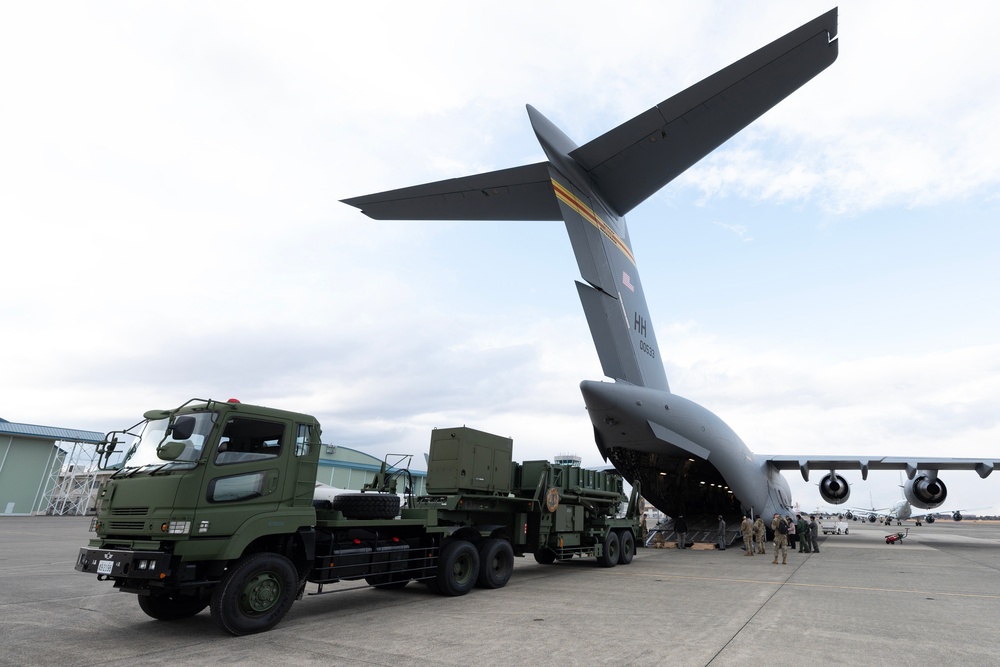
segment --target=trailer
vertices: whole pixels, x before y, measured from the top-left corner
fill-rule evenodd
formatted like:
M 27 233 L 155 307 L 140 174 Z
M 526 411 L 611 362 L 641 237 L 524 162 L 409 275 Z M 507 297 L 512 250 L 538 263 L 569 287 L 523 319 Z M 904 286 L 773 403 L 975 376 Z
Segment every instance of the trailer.
M 151 410 L 133 428 L 109 433 L 98 449 L 102 467 L 116 470 L 99 490 L 98 512 L 91 527 L 96 536 L 79 553 L 74 569 L 111 581 L 116 589 L 137 595 L 140 608 L 155 620 L 168 621 L 195 616 L 207 607 L 219 628 L 236 636 L 271 630 L 313 583 L 316 595 L 335 582 L 358 581 L 384 589 L 402 588 L 414 580 L 445 596 L 461 596 L 474 588 L 501 589 L 512 577 L 514 558 L 531 554 L 542 564 L 589 556 L 604 568 L 632 562 L 639 530 L 638 484 L 627 498 L 619 474 L 542 461 L 513 462 L 511 439 L 465 427 L 435 429 L 431 435 L 425 496 L 413 496 L 409 468 L 385 463 L 363 491 L 316 500 L 313 494 L 321 444 L 319 423 L 310 415 L 228 401 L 193 399 L 173 410 Z

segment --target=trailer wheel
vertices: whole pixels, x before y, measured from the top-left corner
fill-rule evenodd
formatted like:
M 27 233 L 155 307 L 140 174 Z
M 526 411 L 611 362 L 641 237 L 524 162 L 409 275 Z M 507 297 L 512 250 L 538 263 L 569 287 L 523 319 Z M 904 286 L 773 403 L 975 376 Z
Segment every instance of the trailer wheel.
M 556 553 L 547 547 L 544 547 L 533 553 L 535 559 L 539 564 L 548 565 L 554 563 L 556 559 Z
M 208 606 L 208 601 L 197 596 L 183 595 L 151 595 L 138 595 L 138 603 L 142 611 L 152 618 L 163 621 L 171 621 L 190 617 L 196 615 Z
M 491 589 L 503 588 L 509 580 L 513 572 L 514 560 L 513 550 L 508 541 L 497 538 L 492 538 L 481 541 L 479 548 L 479 555 L 480 565 L 477 585 L 482 588 Z
M 394 494 L 366 493 L 351 493 L 335 495 L 331 503 L 332 509 L 341 511 L 345 518 L 352 519 L 392 519 L 399 513 L 400 497 Z
M 291 607 L 296 595 L 298 584 L 298 574 L 292 563 L 282 555 L 269 553 L 256 553 L 244 557 L 231 566 L 213 593 L 211 601 L 212 618 L 220 628 L 236 636 L 251 634 L 269 630 L 279 622 Z
M 635 542 L 631 531 L 627 530 L 622 530 L 619 535 L 619 549 L 618 564 L 628 565 L 632 562 L 635 552 Z
M 602 553 L 597 560 L 598 564 L 602 567 L 613 567 L 617 564 L 619 559 L 620 545 L 618 536 L 614 531 L 609 531 L 604 541 Z
M 466 594 L 477 582 L 480 566 L 479 554 L 473 543 L 463 540 L 455 540 L 445 545 L 441 551 L 436 578 L 437 589 L 442 594 L 449 596 L 458 596 Z

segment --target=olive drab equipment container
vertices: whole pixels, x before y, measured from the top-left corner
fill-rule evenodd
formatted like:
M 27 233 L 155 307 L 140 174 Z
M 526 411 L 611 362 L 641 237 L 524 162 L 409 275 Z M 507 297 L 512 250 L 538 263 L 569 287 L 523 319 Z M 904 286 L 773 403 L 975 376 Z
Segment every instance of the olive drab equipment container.
M 363 581 L 374 587 L 397 589 L 415 581 L 444 596 L 462 596 L 474 588 L 502 588 L 512 576 L 515 558 L 530 554 L 542 565 L 577 557 L 594 557 L 603 568 L 632 562 L 639 533 L 639 485 L 626 498 L 619 474 L 542 461 L 512 462 L 512 440 L 466 427 L 433 430 L 431 437 L 425 495 L 415 497 L 409 466 L 384 464 L 361 492 L 313 499 L 321 444 L 319 423 L 310 415 L 229 401 L 193 399 L 173 410 L 151 410 L 132 428 L 109 433 L 98 448 L 102 467 L 113 472 L 99 490 L 98 510 L 91 527 L 96 536 L 78 554 L 75 569 L 111 581 L 118 590 L 136 595 L 142 612 L 162 622 L 191 617 L 209 608 L 212 619 L 226 633 L 244 635 L 269 630 L 285 616 L 295 599 L 332 592 L 323 588 L 340 581 Z M 402 481 L 405 501 L 396 493 Z

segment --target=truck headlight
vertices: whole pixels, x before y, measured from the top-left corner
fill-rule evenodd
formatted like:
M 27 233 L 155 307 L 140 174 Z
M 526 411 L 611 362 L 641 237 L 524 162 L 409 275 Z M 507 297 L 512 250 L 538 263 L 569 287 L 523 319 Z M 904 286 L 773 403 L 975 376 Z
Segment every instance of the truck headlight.
M 176 535 L 186 534 L 190 532 L 191 522 L 189 521 L 171 521 L 168 523 L 161 524 L 161 532 L 165 532 L 169 534 Z

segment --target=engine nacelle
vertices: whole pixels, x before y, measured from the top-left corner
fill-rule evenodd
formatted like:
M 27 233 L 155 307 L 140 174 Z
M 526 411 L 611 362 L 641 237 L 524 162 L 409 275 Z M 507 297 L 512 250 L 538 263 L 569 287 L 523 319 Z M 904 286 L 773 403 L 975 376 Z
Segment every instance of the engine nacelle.
M 937 518 L 933 515 L 927 515 L 925 519 L 928 524 L 933 524 L 936 519 Z
M 852 511 L 848 510 L 849 511 L 846 511 L 844 515 L 847 520 L 854 520 L 855 518 Z
M 869 513 L 867 517 L 868 521 L 871 523 L 875 523 L 877 520 L 877 515 L 873 513 Z
M 952 516 L 953 520 L 956 521 L 961 521 L 963 518 L 962 514 L 958 511 L 955 511 Z
M 819 483 L 819 491 L 824 501 L 829 504 L 838 505 L 844 503 L 850 497 L 850 487 L 844 478 L 833 471 L 822 478 Z
M 909 504 L 922 509 L 934 509 L 944 503 L 947 497 L 947 489 L 944 483 L 935 474 L 924 471 L 917 471 L 916 475 L 904 485 L 904 494 Z

